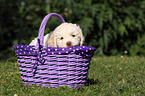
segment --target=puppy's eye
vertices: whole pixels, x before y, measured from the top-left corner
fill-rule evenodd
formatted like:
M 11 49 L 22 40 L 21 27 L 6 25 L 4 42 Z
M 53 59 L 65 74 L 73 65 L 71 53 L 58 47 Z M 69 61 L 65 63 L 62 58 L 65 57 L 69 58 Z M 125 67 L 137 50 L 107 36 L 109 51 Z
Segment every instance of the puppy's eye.
M 61 37 L 60 40 L 64 39 L 65 38 Z
M 72 35 L 72 37 L 75 37 L 75 35 Z

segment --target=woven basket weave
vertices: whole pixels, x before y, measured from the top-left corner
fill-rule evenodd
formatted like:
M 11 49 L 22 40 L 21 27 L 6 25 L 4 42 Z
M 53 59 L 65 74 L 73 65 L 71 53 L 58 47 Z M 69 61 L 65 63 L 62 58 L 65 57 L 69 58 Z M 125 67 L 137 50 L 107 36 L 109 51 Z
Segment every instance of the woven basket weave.
M 45 47 L 43 47 L 43 41 L 45 26 L 49 18 L 52 16 L 56 17 L 61 23 L 65 22 L 63 18 L 58 14 L 54 13 L 50 13 L 44 18 L 42 22 L 39 30 L 38 41 L 36 46 L 22 45 L 14 45 L 13 47 L 15 51 L 16 55 L 18 59 L 18 63 L 20 71 L 22 82 L 27 85 L 30 85 L 35 84 L 38 86 L 49 87 L 53 87 L 57 88 L 59 86 L 77 87 L 84 86 L 86 81 L 88 71 L 91 59 L 95 50 L 95 48 L 94 47 L 82 46 L 73 47 L 65 48 Z

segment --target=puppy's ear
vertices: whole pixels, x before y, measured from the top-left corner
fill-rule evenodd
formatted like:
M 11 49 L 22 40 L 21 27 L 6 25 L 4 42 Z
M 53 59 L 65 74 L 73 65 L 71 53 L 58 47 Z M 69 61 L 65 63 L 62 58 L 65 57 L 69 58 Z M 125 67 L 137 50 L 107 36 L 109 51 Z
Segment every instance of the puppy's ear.
M 53 31 L 50 35 L 50 37 L 48 41 L 48 47 L 57 47 L 56 40 L 56 36 L 55 38 Z
M 82 46 L 84 42 L 84 37 L 82 33 L 82 31 L 78 25 L 79 31 L 79 32 L 81 36 L 80 46 Z

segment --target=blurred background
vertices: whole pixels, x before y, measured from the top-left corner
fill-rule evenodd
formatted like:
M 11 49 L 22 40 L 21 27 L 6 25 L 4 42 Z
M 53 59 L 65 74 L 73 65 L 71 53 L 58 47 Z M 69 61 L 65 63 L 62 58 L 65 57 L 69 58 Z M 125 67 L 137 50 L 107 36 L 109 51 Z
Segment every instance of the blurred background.
M 97 48 L 95 55 L 115 55 L 113 56 L 119 55 L 126 54 L 130 56 L 134 56 L 137 55 L 141 56 L 145 56 L 145 4 L 145 0 L 0 0 L 0 58 L 8 57 L 10 56 L 14 56 L 14 52 L 13 45 L 21 44 L 28 45 L 34 37 L 38 37 L 38 32 L 41 22 L 46 15 L 50 13 L 57 13 L 61 15 L 65 20 L 67 22 L 75 23 L 79 25 L 83 31 L 85 38 L 85 44 L 83 45 L 95 47 Z M 55 29 L 60 23 L 57 19 L 51 17 L 49 21 L 48 21 L 45 33 L 46 34 Z

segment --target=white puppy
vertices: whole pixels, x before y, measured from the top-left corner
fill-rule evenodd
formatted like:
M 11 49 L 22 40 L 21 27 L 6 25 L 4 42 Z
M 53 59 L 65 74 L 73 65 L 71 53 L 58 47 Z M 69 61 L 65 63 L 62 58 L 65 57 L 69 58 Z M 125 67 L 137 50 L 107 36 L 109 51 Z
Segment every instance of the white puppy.
M 84 37 L 82 33 L 82 31 L 79 26 L 75 25 L 77 24 L 67 23 L 63 23 L 60 25 L 52 32 L 51 33 L 44 36 L 44 47 L 68 47 L 66 48 L 73 46 L 82 46 L 82 45 L 84 41 Z M 36 38 L 28 45 L 36 45 L 37 41 L 37 38 Z

